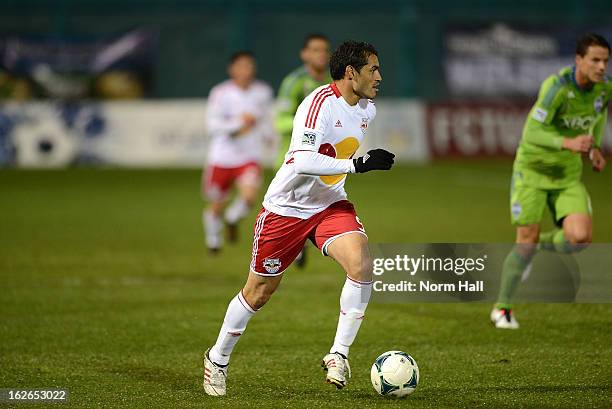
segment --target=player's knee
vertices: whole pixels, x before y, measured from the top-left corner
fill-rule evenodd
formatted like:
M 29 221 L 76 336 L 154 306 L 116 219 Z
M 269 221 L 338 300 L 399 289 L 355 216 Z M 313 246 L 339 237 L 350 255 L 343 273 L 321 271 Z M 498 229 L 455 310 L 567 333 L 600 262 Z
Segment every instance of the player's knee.
M 223 202 L 211 202 L 206 210 L 216 216 L 220 217 L 222 215 L 223 211 Z
M 349 277 L 356 280 L 364 282 L 368 282 L 372 280 L 372 262 L 370 257 L 365 257 L 361 256 L 359 257 L 352 257 L 349 261 L 346 266 L 346 272 Z
M 583 245 L 591 243 L 591 234 L 588 228 L 582 227 L 577 227 L 564 232 L 565 237 L 568 242 L 572 245 Z
M 537 244 L 539 240 L 539 228 L 536 226 L 532 227 L 522 227 L 517 230 L 517 244 Z
M 264 306 L 268 301 L 271 297 L 275 290 L 275 286 L 264 284 L 266 283 L 260 283 L 262 284 L 249 288 L 245 287 L 243 291 L 244 297 L 251 307 L 257 310 Z

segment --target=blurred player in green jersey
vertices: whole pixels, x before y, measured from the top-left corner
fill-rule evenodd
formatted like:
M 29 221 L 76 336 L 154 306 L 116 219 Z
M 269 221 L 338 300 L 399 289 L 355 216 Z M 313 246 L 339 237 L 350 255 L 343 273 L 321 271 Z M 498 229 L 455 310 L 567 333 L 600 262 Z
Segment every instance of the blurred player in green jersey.
M 290 143 L 293 124 L 293 119 L 299 105 L 307 95 L 320 86 L 331 82 L 328 66 L 330 55 L 330 47 L 329 40 L 323 34 L 310 34 L 305 39 L 300 54 L 303 65 L 290 73 L 283 79 L 278 95 L 278 110 L 275 123 L 276 128 L 281 137 L 281 142 L 276 167 L 278 168 L 282 165 Z
M 280 142 L 276 164 L 276 169 L 280 168 L 283 163 L 290 144 L 292 134 L 293 120 L 298 107 L 305 97 L 318 87 L 332 82 L 328 67 L 330 56 L 330 44 L 328 38 L 321 34 L 315 33 L 307 36 L 304 40 L 300 54 L 303 65 L 289 73 L 283 80 L 278 94 L 277 107 L 277 114 L 275 123 L 276 129 L 280 136 Z M 301 268 L 306 264 L 306 249 L 305 247 L 296 259 L 296 265 Z
M 519 327 L 511 309 L 513 297 L 522 276 L 529 273 L 532 260 L 538 248 L 565 253 L 577 251 L 588 245 L 592 238 L 591 202 L 586 189 L 581 180 L 583 155 L 588 156 L 595 171 L 602 172 L 606 163 L 600 149 L 606 126 L 608 101 L 612 92 L 612 83 L 606 76 L 610 53 L 610 44 L 602 37 L 595 34 L 588 34 L 578 40 L 576 49 L 575 66 L 562 69 L 558 74 L 548 77 L 541 86 L 537 101 L 531 110 L 525 124 L 521 140 L 514 163 L 511 187 L 511 222 L 517 226 L 516 246 L 507 257 L 503 266 L 499 298 L 491 314 L 491 319 L 497 328 L 515 329 Z M 557 228 L 552 231 L 540 233 L 540 225 L 544 210 L 548 206 Z

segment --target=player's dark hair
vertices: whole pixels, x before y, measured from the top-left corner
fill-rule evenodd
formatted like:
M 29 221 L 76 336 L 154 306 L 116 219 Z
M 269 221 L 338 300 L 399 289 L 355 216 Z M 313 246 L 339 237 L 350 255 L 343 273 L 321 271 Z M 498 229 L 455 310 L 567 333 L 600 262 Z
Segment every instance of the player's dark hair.
M 367 64 L 369 56 L 374 55 L 378 56 L 378 52 L 371 44 L 364 42 L 350 41 L 346 41 L 337 48 L 332 55 L 330 61 L 330 73 L 333 80 L 338 80 L 343 79 L 347 66 L 351 66 L 358 71 Z
M 241 50 L 232 54 L 229 59 L 228 62 L 230 65 L 237 61 L 239 59 L 245 57 L 255 60 L 255 56 L 251 51 L 245 50 Z
M 577 41 L 576 48 L 576 55 L 583 57 L 587 54 L 589 47 L 594 46 L 599 46 L 607 49 L 610 54 L 611 49 L 610 45 L 606 39 L 602 36 L 594 33 L 588 33 L 582 37 Z
M 312 33 L 308 35 L 307 35 L 304 40 L 302 45 L 302 49 L 304 49 L 308 47 L 311 41 L 316 40 L 320 40 L 324 41 L 328 43 L 330 42 L 327 36 L 324 35 L 320 33 Z

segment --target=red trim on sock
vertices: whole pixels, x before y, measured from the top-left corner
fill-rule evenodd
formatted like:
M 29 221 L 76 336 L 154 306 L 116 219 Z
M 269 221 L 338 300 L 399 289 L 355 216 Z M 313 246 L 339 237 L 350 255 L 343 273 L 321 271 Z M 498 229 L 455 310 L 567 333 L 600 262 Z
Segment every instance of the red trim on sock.
M 240 293 L 239 300 L 243 305 L 246 308 L 250 310 L 250 312 L 254 312 L 253 313 L 257 311 L 257 309 L 253 308 L 248 302 L 244 296 L 243 290 L 241 290 Z M 243 301 L 244 299 L 244 303 L 243 302 Z M 246 305 L 244 305 L 245 304 L 246 302 Z
M 364 282 L 362 281 L 356 280 L 352 278 L 347 275 L 346 277 L 351 281 L 357 283 L 361 285 L 369 285 L 373 283 L 373 281 Z

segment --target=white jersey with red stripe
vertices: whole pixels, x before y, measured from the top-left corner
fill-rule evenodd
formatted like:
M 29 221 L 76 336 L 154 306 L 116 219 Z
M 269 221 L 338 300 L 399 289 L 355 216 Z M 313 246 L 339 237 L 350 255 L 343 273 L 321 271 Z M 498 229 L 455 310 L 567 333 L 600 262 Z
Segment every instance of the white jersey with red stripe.
M 273 91 L 271 87 L 262 81 L 256 80 L 245 90 L 231 80 L 227 80 L 213 87 L 210 93 L 207 104 L 206 126 L 210 140 L 208 151 L 208 164 L 214 166 L 225 168 L 236 168 L 251 162 L 260 162 L 262 157 L 261 150 L 263 139 L 273 137 L 274 131 L 272 119 L 273 99 Z M 253 115 L 257 121 L 255 126 L 247 133 L 240 135 L 234 135 L 242 126 L 242 115 L 247 113 Z
M 280 215 L 306 219 L 324 210 L 333 203 L 346 199 L 347 195 L 344 188 L 346 174 L 323 176 L 299 175 L 294 168 L 293 154 L 298 151 L 313 151 L 339 159 L 350 159 L 355 154 L 366 134 L 369 125 L 376 115 L 376 109 L 373 102 L 363 98 L 354 106 L 349 105 L 342 96 L 334 83 L 317 88 L 305 98 L 298 108 L 294 118 L 291 143 L 283 164 L 272 181 L 264 198 L 263 205 L 265 209 Z

